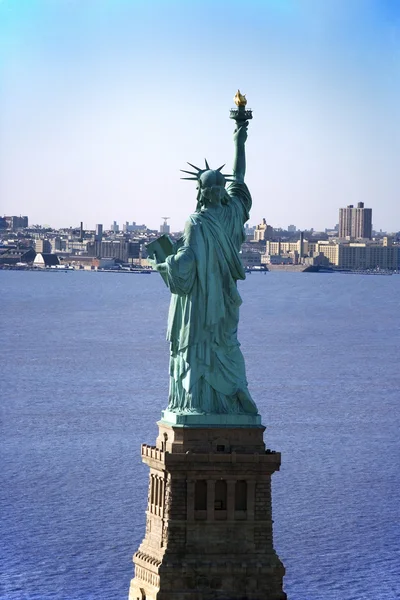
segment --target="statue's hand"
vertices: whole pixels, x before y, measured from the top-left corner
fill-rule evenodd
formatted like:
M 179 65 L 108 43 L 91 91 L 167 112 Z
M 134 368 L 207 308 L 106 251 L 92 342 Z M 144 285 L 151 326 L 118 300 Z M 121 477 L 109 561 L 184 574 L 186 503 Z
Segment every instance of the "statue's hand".
M 243 144 L 243 146 L 247 139 L 247 133 L 248 121 L 247 121 L 243 123 L 239 125 L 238 125 L 234 132 L 234 142 L 238 144 Z
M 159 272 L 165 272 L 166 270 L 166 263 L 159 263 L 153 258 L 147 257 L 147 260 L 150 266 L 155 270 Z

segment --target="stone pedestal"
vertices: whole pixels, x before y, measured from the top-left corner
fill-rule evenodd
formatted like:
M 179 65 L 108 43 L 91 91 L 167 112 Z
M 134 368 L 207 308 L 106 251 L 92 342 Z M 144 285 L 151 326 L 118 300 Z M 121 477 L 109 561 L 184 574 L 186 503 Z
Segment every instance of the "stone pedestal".
M 284 568 L 273 547 L 271 504 L 271 474 L 280 468 L 280 453 L 266 450 L 263 440 L 264 426 L 238 427 L 183 427 L 160 422 L 156 446 L 142 445 L 142 459 L 150 468 L 150 478 L 145 537 L 134 557 L 135 575 L 131 582 L 129 600 L 286 600 L 286 595 L 282 590 Z

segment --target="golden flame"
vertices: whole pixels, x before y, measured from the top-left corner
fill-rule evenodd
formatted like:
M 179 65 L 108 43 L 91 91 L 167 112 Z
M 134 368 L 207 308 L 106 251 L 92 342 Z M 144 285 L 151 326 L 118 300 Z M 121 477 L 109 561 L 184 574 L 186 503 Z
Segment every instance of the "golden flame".
M 241 94 L 240 91 L 241 90 L 238 90 L 234 98 L 234 103 L 235 101 L 236 106 L 240 107 L 241 106 L 246 106 L 247 102 L 246 96 Z

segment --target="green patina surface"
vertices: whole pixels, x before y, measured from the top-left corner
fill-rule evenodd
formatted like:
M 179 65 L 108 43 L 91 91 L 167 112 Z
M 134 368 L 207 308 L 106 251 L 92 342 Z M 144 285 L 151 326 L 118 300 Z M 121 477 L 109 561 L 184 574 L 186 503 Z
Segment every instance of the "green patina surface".
M 168 321 L 167 338 L 170 343 L 170 379 L 168 408 L 163 413 L 162 421 L 181 426 L 247 426 L 260 424 L 260 416 L 248 390 L 244 360 L 237 337 L 239 310 L 242 301 L 237 288 L 237 281 L 246 278 L 239 254 L 244 238 L 244 224 L 248 219 L 252 201 L 250 193 L 244 181 L 245 171 L 245 146 L 248 122 L 238 120 L 234 135 L 235 159 L 229 185 L 225 188 L 226 180 L 220 170 L 211 170 L 206 163 L 206 169 L 196 168 L 197 191 L 197 210 L 189 216 L 182 239 L 172 247 L 172 253 L 162 262 L 151 260 L 152 267 L 161 273 L 172 294 Z

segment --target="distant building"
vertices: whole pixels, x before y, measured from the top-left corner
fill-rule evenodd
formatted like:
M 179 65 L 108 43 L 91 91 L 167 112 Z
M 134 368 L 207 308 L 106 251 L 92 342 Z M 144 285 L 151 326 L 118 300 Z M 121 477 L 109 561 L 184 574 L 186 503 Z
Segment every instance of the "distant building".
M 5 265 L 15 265 L 19 263 L 27 264 L 32 263 L 36 255 L 36 251 L 32 248 L 26 249 L 20 249 L 14 248 L 12 249 L 0 249 L 0 264 Z
M 65 252 L 67 249 L 67 240 L 64 239 L 59 236 L 55 236 L 50 240 L 51 248 L 51 252 L 53 253 L 60 252 Z
M 325 233 L 328 237 L 337 237 L 338 235 L 338 230 L 336 229 L 325 229 Z
M 123 226 L 123 232 L 129 233 L 139 231 L 145 231 L 147 230 L 147 226 L 143 224 L 144 225 L 139 225 L 135 222 L 132 222 L 132 224 L 129 224 L 129 222 L 126 222 Z
M 345 243 L 317 242 L 315 250 L 315 254 L 322 254 L 327 257 L 331 264 L 340 268 L 353 270 L 364 269 L 378 269 L 397 270 L 399 267 L 399 246 L 390 245 L 384 245 L 373 243 Z
M 87 241 L 81 241 L 78 239 L 71 237 L 67 239 L 63 239 L 61 243 L 61 250 L 74 254 L 81 254 L 86 253 L 87 245 Z
M 365 239 L 371 239 L 372 235 L 372 208 L 365 208 L 363 202 L 359 202 L 357 206 L 349 205 L 345 208 L 339 209 L 339 238 Z
M 352 227 L 351 236 L 355 239 L 371 239 L 372 235 L 372 208 L 364 208 L 364 202 L 359 202 L 357 206 L 353 211 L 352 222 Z
M 35 241 L 35 249 L 36 253 L 41 253 L 50 254 L 52 251 L 52 247 L 50 241 L 46 239 L 40 238 L 36 240 Z
M 294 225 L 289 225 L 288 228 L 288 232 L 295 233 L 297 230 L 296 226 Z
M 92 264 L 91 268 L 94 269 L 109 269 L 115 267 L 116 263 L 114 258 L 93 258 L 92 260 Z
M 279 255 L 288 254 L 292 253 L 297 252 L 299 256 L 303 257 L 309 254 L 309 242 L 305 240 L 302 234 L 297 242 L 285 242 L 279 241 L 275 242 L 267 240 L 266 243 L 266 247 L 265 251 L 266 255 Z
M 117 222 L 115 221 L 112 222 L 114 223 L 110 226 L 110 230 L 115 233 L 118 233 L 119 231 L 119 226 Z
M 261 266 L 261 254 L 259 251 L 255 250 L 249 250 L 243 249 L 240 255 L 242 263 L 245 268 L 259 266 Z
M 95 242 L 97 241 L 87 243 L 87 252 L 89 257 L 104 258 L 114 258 L 124 262 L 134 262 L 140 258 L 141 246 L 140 242 L 136 241 L 131 242 L 129 241 L 109 241 Z
M 352 211 L 354 209 L 354 205 L 349 205 L 345 208 L 339 208 L 339 238 L 346 238 L 351 236 Z
M 95 240 L 96 242 L 100 242 L 102 241 L 103 233 L 103 225 L 101 224 L 96 224 Z
M 246 241 L 250 241 L 249 242 L 254 240 L 254 236 L 255 226 L 250 226 L 248 225 L 250 224 L 246 223 L 244 228 L 245 230 Z
M 22 228 L 27 228 L 28 226 L 28 217 L 26 216 L 4 216 L 7 226 L 8 229 L 14 230 Z
M 262 264 L 273 265 L 278 265 L 297 264 L 295 260 L 295 257 L 291 254 L 272 255 L 266 254 L 263 258 Z
M 164 220 L 163 224 L 160 225 L 160 230 L 159 230 L 161 234 L 169 234 L 170 232 L 170 227 L 167 222 L 168 219 L 169 221 L 169 217 L 162 217 Z
M 254 241 L 258 242 L 259 241 L 264 241 L 272 238 L 273 232 L 273 228 L 269 225 L 267 223 L 265 218 L 263 218 L 262 223 L 256 226 L 254 230 Z

